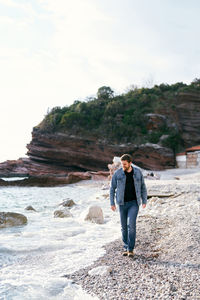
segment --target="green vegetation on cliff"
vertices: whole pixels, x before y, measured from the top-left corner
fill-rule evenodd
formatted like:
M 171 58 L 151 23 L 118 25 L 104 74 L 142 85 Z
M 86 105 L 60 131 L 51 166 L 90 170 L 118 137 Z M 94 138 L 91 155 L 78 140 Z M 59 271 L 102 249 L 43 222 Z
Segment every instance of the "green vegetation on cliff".
M 172 148 L 175 152 L 181 150 L 183 143 L 177 124 L 173 123 L 176 112 L 177 98 L 182 93 L 200 92 L 200 80 L 196 79 L 189 85 L 180 82 L 172 85 L 164 84 L 156 85 L 152 88 L 134 88 L 123 94 L 115 96 L 111 88 L 105 86 L 100 88 L 97 93 L 97 97 L 88 99 L 83 102 L 79 101 L 75 101 L 72 105 L 63 107 L 55 107 L 46 115 L 44 119 L 36 128 L 49 133 L 61 132 L 86 137 L 92 137 L 114 143 L 129 143 L 140 144 L 148 142 L 157 143 L 162 141 L 162 145 Z M 152 116 L 158 120 L 152 126 Z

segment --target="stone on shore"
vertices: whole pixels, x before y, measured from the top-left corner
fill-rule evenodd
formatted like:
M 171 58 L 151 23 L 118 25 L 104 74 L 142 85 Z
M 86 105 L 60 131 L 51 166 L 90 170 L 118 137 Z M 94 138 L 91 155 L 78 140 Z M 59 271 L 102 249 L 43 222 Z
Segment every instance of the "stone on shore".
M 88 273 L 90 276 L 94 276 L 98 275 L 99 276 L 103 276 L 110 275 L 111 271 L 112 273 L 112 268 L 108 266 L 100 266 L 96 267 L 90 270 Z
M 22 225 L 27 224 L 27 217 L 22 214 L 11 212 L 0 212 L 0 228 L 4 228 L 9 227 L 18 226 Z
M 103 212 L 101 208 L 102 207 L 96 206 L 91 206 L 89 209 L 89 211 L 84 220 L 87 221 L 89 220 L 90 221 L 93 223 L 99 224 L 103 224 L 104 222 Z

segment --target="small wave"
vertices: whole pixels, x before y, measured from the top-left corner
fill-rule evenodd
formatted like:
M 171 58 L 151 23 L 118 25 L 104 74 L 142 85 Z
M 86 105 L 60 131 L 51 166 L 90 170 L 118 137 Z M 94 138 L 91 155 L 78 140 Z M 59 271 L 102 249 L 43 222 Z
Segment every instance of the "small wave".
M 28 178 L 30 177 L 1 177 L 0 179 L 4 180 L 5 181 L 18 181 L 23 180 Z

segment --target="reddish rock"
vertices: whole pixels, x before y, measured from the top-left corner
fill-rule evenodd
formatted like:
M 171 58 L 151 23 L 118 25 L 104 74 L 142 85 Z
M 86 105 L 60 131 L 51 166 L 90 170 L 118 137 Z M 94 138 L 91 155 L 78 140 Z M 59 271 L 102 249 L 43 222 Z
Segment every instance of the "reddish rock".
M 32 134 L 32 139 L 31 143 L 27 145 L 28 151 L 27 153 L 31 160 L 48 164 L 52 164 L 65 167 L 74 171 L 103 171 L 107 170 L 107 165 L 112 159 L 114 154 L 121 155 L 124 151 L 124 147 L 127 151 L 127 148 L 122 145 L 118 145 L 106 144 L 105 142 L 90 138 L 83 138 L 78 136 L 74 136 L 67 134 L 56 132 L 58 133 L 51 134 L 42 132 L 34 128 Z
M 68 175 L 64 177 L 58 176 L 35 176 L 23 179 L 24 180 L 16 180 L 8 181 L 1 179 L 0 180 L 0 186 L 30 186 L 49 187 L 69 184 L 81 181 L 82 180 L 86 180 L 91 179 L 91 175 L 86 172 L 72 172 Z
M 105 180 L 110 178 L 108 178 L 109 176 L 109 171 L 99 171 L 97 172 L 90 172 L 92 177 L 92 180 Z
M 137 146 L 131 144 L 117 145 L 108 145 L 92 140 L 85 139 L 77 137 L 71 137 L 66 135 L 54 134 L 40 134 L 38 131 L 33 133 L 33 140 L 28 146 L 30 158 L 21 158 L 17 160 L 9 160 L 0 164 L 0 177 L 28 177 L 30 178 L 18 181 L 6 182 L 1 180 L 0 185 L 3 186 L 17 185 L 22 186 L 53 186 L 77 182 L 81 180 L 90 179 L 100 180 L 106 178 L 110 172 L 105 172 L 109 163 L 112 162 L 113 156 L 120 156 L 125 153 L 131 154 L 135 163 L 139 166 L 146 169 L 160 170 L 167 168 L 174 167 L 174 157 L 171 150 L 158 145 L 148 144 Z M 74 171 L 79 169 L 79 173 Z M 87 170 L 93 173 L 85 172 Z
M 146 144 L 141 146 L 137 146 L 129 143 L 121 145 L 106 144 L 105 142 L 99 140 L 82 138 L 77 136 L 72 136 L 61 133 L 57 133 L 51 134 L 42 132 L 38 129 L 34 129 L 32 134 L 33 138 L 31 142 L 27 147 L 29 150 L 27 154 L 29 155 L 31 160 L 42 163 L 58 165 L 57 167 L 61 166 L 67 168 L 75 168 L 81 171 L 103 171 L 107 170 L 107 166 L 112 160 L 114 156 L 120 156 L 125 153 L 129 153 L 132 154 L 134 160 L 142 167 L 149 169 L 153 169 L 157 170 L 169 168 L 175 166 L 174 157 L 172 151 L 169 149 L 158 145 L 156 146 L 152 144 Z
M 56 165 L 51 163 L 48 164 L 44 163 L 39 163 L 36 161 L 32 160 L 29 158 L 20 158 L 17 160 L 8 160 L 2 163 L 0 163 L 0 177 L 13 177 L 17 176 L 21 177 L 32 176 L 67 176 L 67 174 L 73 170 L 68 168 L 60 165 Z
M 172 150 L 168 148 L 166 148 L 156 144 L 147 143 L 145 144 L 138 146 L 140 147 L 135 147 L 133 154 L 133 163 L 144 169 L 153 170 L 160 170 L 172 168 L 174 167 L 174 155 Z
M 68 183 L 74 183 L 78 182 L 82 180 L 90 180 L 92 176 L 91 175 L 89 172 L 84 172 L 86 173 L 80 172 L 70 172 L 68 175 L 67 180 L 68 178 Z

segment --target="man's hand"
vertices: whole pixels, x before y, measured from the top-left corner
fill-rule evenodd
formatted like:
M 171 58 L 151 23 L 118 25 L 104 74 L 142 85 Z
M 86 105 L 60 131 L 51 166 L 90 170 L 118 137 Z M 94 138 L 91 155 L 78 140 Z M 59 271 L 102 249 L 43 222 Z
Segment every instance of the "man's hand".
M 112 206 L 111 207 L 112 211 L 115 211 L 116 210 L 116 206 L 114 205 Z
M 142 204 L 142 205 L 143 210 L 146 206 L 146 204 Z

